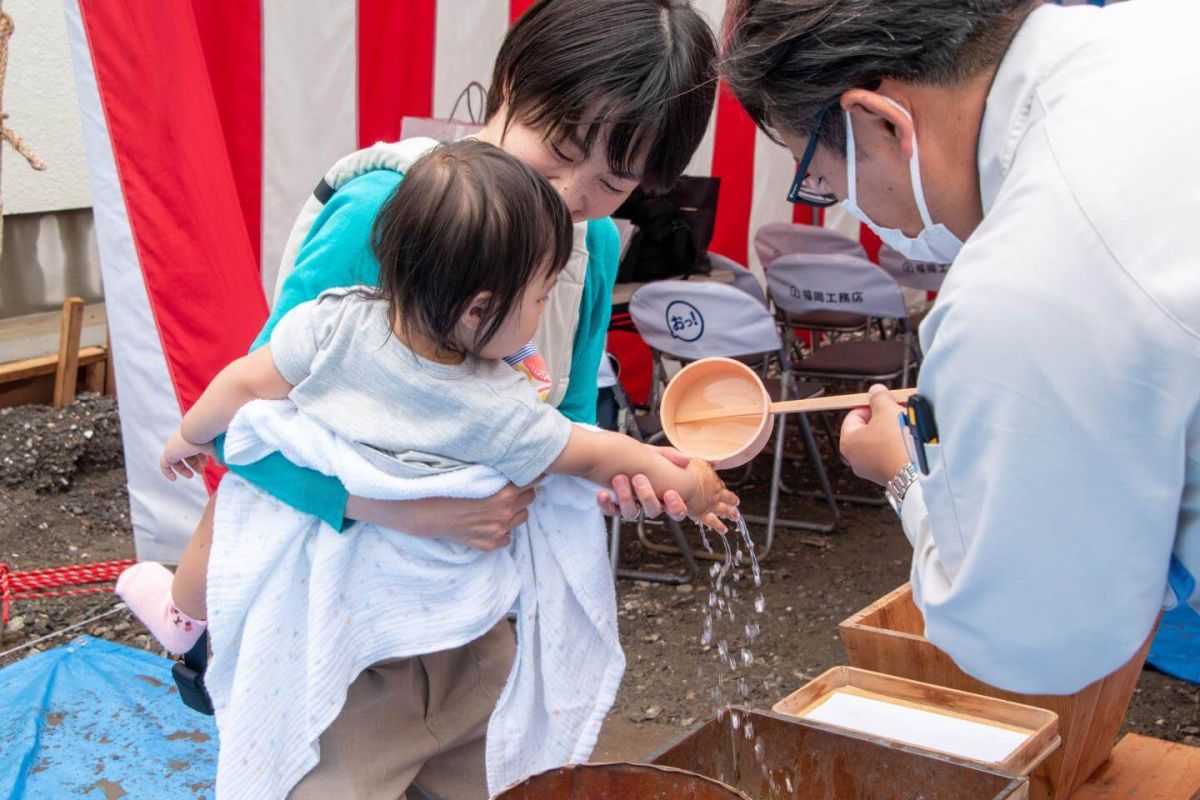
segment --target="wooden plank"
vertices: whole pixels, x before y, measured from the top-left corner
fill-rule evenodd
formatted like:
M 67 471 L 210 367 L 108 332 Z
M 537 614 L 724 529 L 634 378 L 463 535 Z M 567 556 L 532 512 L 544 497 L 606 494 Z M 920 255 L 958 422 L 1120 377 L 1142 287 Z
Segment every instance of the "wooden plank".
M 77 384 L 84 304 L 82 298 L 70 297 L 65 300 L 63 306 L 53 402 L 54 407 L 60 408 L 74 402 Z
M 57 369 L 58 357 L 53 355 L 0 364 L 0 384 L 55 374 Z M 78 366 L 85 367 L 104 361 L 106 357 L 105 349 L 101 347 L 83 348 L 79 353 Z
M 1072 795 L 1072 800 L 1124 800 L 1131 797 L 1140 800 L 1197 800 L 1200 796 L 1200 748 L 1129 733 L 1117 744 L 1106 763 Z

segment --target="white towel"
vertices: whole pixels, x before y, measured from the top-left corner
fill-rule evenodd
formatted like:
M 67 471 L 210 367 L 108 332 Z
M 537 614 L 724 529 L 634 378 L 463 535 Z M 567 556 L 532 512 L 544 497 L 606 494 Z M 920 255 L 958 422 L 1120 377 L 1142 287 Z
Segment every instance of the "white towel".
M 488 727 L 486 761 L 489 789 L 494 793 L 532 773 L 589 757 L 603 720 L 613 702 L 625 665 L 617 634 L 615 592 L 606 554 L 604 526 L 594 502 L 595 485 L 574 478 L 549 477 L 508 549 L 485 554 L 455 543 L 420 539 L 361 523 L 340 535 L 229 474 L 219 488 L 208 582 L 209 628 L 214 656 L 206 677 L 221 737 L 216 795 L 227 800 L 284 797 L 319 760 L 318 738 L 341 710 L 350 683 L 370 664 L 462 646 L 489 631 L 515 605 L 517 612 L 517 658 Z M 329 431 L 301 414 L 290 401 L 257 401 L 241 410 L 225 441 L 229 463 L 249 463 L 277 449 L 294 462 L 340 477 L 352 494 L 389 500 L 436 496 L 487 497 L 503 487 L 505 480 L 489 468 L 474 466 L 431 477 L 399 478 L 382 473 Z

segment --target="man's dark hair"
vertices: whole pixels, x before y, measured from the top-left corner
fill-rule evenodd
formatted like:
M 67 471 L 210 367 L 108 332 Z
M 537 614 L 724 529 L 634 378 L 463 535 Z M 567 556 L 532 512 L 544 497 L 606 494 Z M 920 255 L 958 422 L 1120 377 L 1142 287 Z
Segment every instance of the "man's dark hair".
M 839 101 L 843 93 L 854 88 L 874 88 L 887 78 L 919 84 L 946 85 L 961 83 L 1000 63 L 1017 29 L 1042 0 L 735 0 L 729 7 L 722 71 L 732 90 L 761 129 L 778 140 L 780 129 L 795 134 L 809 134 L 821 110 Z M 844 116 L 839 113 L 827 114 L 818 134 L 821 143 L 839 153 L 844 153 Z
M 563 270 L 572 251 L 573 231 L 570 215 L 560 196 L 539 173 L 496 147 L 470 139 L 437 146 L 414 164 L 382 207 L 374 223 L 371 242 L 381 270 L 375 297 L 388 301 L 391 317 L 402 329 L 428 337 L 440 348 L 452 352 L 476 352 L 493 338 L 509 312 L 516 308 L 532 280 Z M 453 336 L 458 321 L 480 292 L 491 292 L 482 323 L 474 342 L 456 342 Z
M 547 141 L 557 144 L 571 139 L 588 155 L 602 133 L 608 131 L 607 156 L 610 169 L 617 175 L 631 174 L 635 159 L 646 156 L 640 184 L 654 193 L 668 190 L 682 173 L 706 131 L 715 98 L 716 42 L 709 26 L 686 0 L 539 0 L 516 22 L 503 41 L 495 65 L 486 109 L 489 120 L 506 104 L 512 113 L 509 119 L 543 131 Z

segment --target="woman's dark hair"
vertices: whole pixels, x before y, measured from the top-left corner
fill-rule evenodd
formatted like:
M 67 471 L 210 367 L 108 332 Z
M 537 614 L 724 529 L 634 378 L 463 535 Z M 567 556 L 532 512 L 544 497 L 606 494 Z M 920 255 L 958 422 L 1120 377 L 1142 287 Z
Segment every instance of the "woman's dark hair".
M 572 253 L 573 231 L 570 215 L 560 196 L 540 174 L 496 147 L 468 139 L 438 146 L 414 163 L 375 219 L 371 242 L 381 270 L 376 297 L 388 301 L 391 318 L 405 331 L 425 336 L 440 348 L 452 352 L 476 352 L 493 338 L 509 312 L 517 307 L 528 285 L 536 278 L 561 271 Z M 481 292 L 490 292 L 483 323 L 472 343 L 455 341 L 454 329 L 474 298 Z
M 729 5 L 721 70 L 730 87 L 759 127 L 777 140 L 780 129 L 798 135 L 809 134 L 821 110 L 839 101 L 843 93 L 854 88 L 874 88 L 887 78 L 928 85 L 950 85 L 964 81 L 1000 63 L 1012 39 L 1026 17 L 1043 0 L 735 0 Z M 821 143 L 838 153 L 844 153 L 845 138 L 843 114 L 827 114 L 817 134 Z
M 490 120 L 506 105 L 511 114 L 505 123 L 518 122 L 543 131 L 545 139 L 555 144 L 572 140 L 588 155 L 601 136 L 607 134 L 607 160 L 616 175 L 630 175 L 637 160 L 645 155 L 640 182 L 650 192 L 666 192 L 679 178 L 705 133 L 714 103 L 716 46 L 710 25 L 684 0 L 539 0 L 515 24 L 505 38 L 496 59 L 486 110 Z

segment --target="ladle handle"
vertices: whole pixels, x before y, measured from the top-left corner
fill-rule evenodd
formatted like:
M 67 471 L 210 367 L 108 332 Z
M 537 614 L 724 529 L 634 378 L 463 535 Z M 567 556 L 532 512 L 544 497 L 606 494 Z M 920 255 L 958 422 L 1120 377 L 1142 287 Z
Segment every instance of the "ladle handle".
M 856 393 L 842 395 L 826 396 L 772 403 L 769 407 L 771 414 L 805 412 L 815 412 L 847 410 L 870 405 L 870 393 Z M 912 396 L 918 392 L 916 388 L 890 390 L 891 398 L 899 404 L 904 404 Z
M 871 396 L 867 393 L 856 393 L 795 400 L 772 403 L 768 408 L 771 414 L 788 413 L 805 413 L 846 410 L 869 405 Z M 744 416 L 757 416 L 762 412 L 756 406 L 736 409 L 721 409 L 680 416 L 674 421 L 678 424 Z M 890 394 L 895 401 L 902 404 L 918 391 L 914 388 L 890 390 Z

